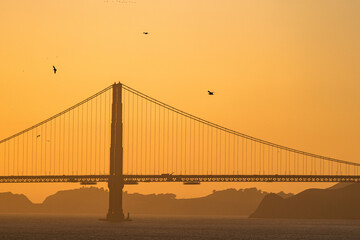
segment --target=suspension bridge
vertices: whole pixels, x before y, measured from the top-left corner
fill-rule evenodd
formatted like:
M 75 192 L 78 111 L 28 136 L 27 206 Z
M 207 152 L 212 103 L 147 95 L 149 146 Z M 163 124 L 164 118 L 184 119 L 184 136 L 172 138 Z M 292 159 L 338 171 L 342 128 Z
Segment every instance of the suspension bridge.
M 123 220 L 122 195 L 124 184 L 136 184 L 140 182 L 182 182 L 186 184 L 198 184 L 202 182 L 359 182 L 359 163 L 351 162 L 319 155 L 287 147 L 247 135 L 210 122 L 170 106 L 121 83 L 115 83 L 81 102 L 37 124 L 0 141 L 0 183 L 30 183 L 79 182 L 83 184 L 92 184 L 98 182 L 108 182 L 109 190 L 109 208 L 107 220 Z

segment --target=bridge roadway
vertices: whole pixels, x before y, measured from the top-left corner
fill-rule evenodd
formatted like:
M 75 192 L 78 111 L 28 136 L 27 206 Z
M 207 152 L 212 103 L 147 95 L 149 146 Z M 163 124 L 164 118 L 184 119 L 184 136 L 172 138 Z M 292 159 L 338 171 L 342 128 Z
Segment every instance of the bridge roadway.
M 360 182 L 360 176 L 356 175 L 180 175 L 162 174 L 160 175 L 123 175 L 125 184 L 151 183 L 152 182 L 181 182 L 185 184 L 198 184 L 202 182 Z M 110 175 L 53 175 L 51 176 L 0 176 L 0 183 L 79 183 L 86 185 L 96 184 L 98 182 L 108 182 Z

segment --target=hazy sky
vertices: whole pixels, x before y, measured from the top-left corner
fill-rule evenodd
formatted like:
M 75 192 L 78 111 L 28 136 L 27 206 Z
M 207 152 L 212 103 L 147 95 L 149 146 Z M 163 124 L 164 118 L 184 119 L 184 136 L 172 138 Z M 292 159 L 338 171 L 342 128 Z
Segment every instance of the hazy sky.
M 1 0 L 0 8 L 0 140 L 64 109 L 115 82 L 120 81 L 149 95 L 185 111 L 243 133 L 302 150 L 355 162 L 360 162 L 359 136 L 360 132 L 360 1 L 341 0 L 261 0 L 192 0 L 172 1 L 158 0 L 123 3 L 101 0 L 49 1 Z M 132 192 L 173 192 L 182 197 L 197 196 L 209 193 L 213 189 L 232 187 L 240 188 L 252 186 L 275 191 L 283 190 L 296 192 L 309 187 L 324 187 L 330 184 L 282 184 L 278 183 L 252 184 L 205 184 L 190 187 L 176 184 L 139 185 L 125 188 Z M 76 187 L 80 185 L 42 184 L 1 184 L 0 190 L 26 193 L 33 201 L 41 201 L 43 197 L 60 189 Z M 207 89 L 215 91 L 216 95 L 210 99 L 206 94 Z M 59 68 L 56 76 L 52 72 L 52 64 Z M 142 31 L 148 31 L 150 35 L 143 35 Z

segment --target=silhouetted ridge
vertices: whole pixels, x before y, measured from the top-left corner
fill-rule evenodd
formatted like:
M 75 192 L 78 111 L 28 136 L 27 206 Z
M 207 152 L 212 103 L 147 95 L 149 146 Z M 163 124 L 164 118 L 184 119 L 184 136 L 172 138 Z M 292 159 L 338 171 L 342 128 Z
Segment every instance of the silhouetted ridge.
M 247 216 L 254 211 L 261 201 L 268 193 L 262 191 L 254 188 L 248 189 L 230 189 L 219 191 L 215 191 L 207 196 L 189 199 L 176 199 L 176 195 L 172 194 L 153 194 L 145 195 L 136 193 L 132 194 L 124 192 L 123 196 L 124 212 L 134 214 L 180 215 L 230 215 Z M 31 212 L 71 214 L 81 213 L 94 214 L 104 214 L 108 209 L 108 191 L 92 187 L 70 190 L 60 191 L 46 198 L 42 204 L 32 204 L 23 194 L 17 197 L 23 199 L 24 205 L 31 207 L 29 208 L 20 207 L 8 208 L 8 212 Z M 293 194 L 288 194 L 280 193 L 285 196 L 290 196 Z M 11 203 L 4 203 L 5 206 Z M 0 208 L 0 212 L 4 212 Z M 23 203 L 19 202 L 20 206 Z M 2 199 L 0 194 L 0 201 Z
M 253 209 L 255 209 L 262 199 L 267 193 L 261 191 L 254 188 L 253 189 L 237 190 L 233 189 L 229 189 L 221 191 L 215 191 L 211 194 L 204 197 L 188 199 L 176 199 L 174 194 L 152 195 L 130 194 L 124 195 L 124 209 L 133 213 L 152 214 L 200 215 L 242 215 L 244 216 L 250 214 Z
M 92 187 L 90 188 L 83 188 L 71 190 L 60 191 L 55 194 L 50 196 L 46 198 L 42 204 L 41 210 L 44 212 L 55 213 L 104 213 L 108 206 L 108 192 L 103 189 Z
M 346 187 L 353 184 L 354 183 L 344 182 L 340 182 L 326 189 L 338 189 Z
M 259 206 L 254 213 L 249 216 L 252 218 L 318 218 L 328 219 L 349 218 L 351 219 L 356 218 L 360 218 L 360 184 L 352 184 L 341 188 L 329 189 L 309 189 L 289 198 L 285 199 L 274 194 L 270 194 L 265 197 L 259 205 Z
M 14 194 L 10 192 L 6 192 L 4 193 L 0 193 L 0 212 L 5 213 L 6 213 L 27 212 L 32 211 L 34 207 L 34 205 L 25 195 L 21 194 Z

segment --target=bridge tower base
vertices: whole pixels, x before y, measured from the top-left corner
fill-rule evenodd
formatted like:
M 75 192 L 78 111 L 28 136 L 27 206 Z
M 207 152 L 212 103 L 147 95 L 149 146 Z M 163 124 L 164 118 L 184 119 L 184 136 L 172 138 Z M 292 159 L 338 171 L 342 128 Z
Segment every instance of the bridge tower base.
M 113 86 L 113 96 L 112 111 L 111 134 L 110 159 L 110 175 L 108 184 L 109 190 L 109 209 L 107 215 L 106 220 L 111 221 L 123 221 L 125 220 L 122 207 L 122 197 L 124 185 L 123 172 L 123 143 L 122 145 L 123 137 L 122 110 L 122 83 L 115 83 Z
M 110 179 L 108 184 L 109 190 L 109 209 L 106 218 L 109 221 L 123 221 L 125 220 L 122 207 L 122 197 L 124 184 L 121 178 L 117 177 L 113 177 L 115 178 Z

